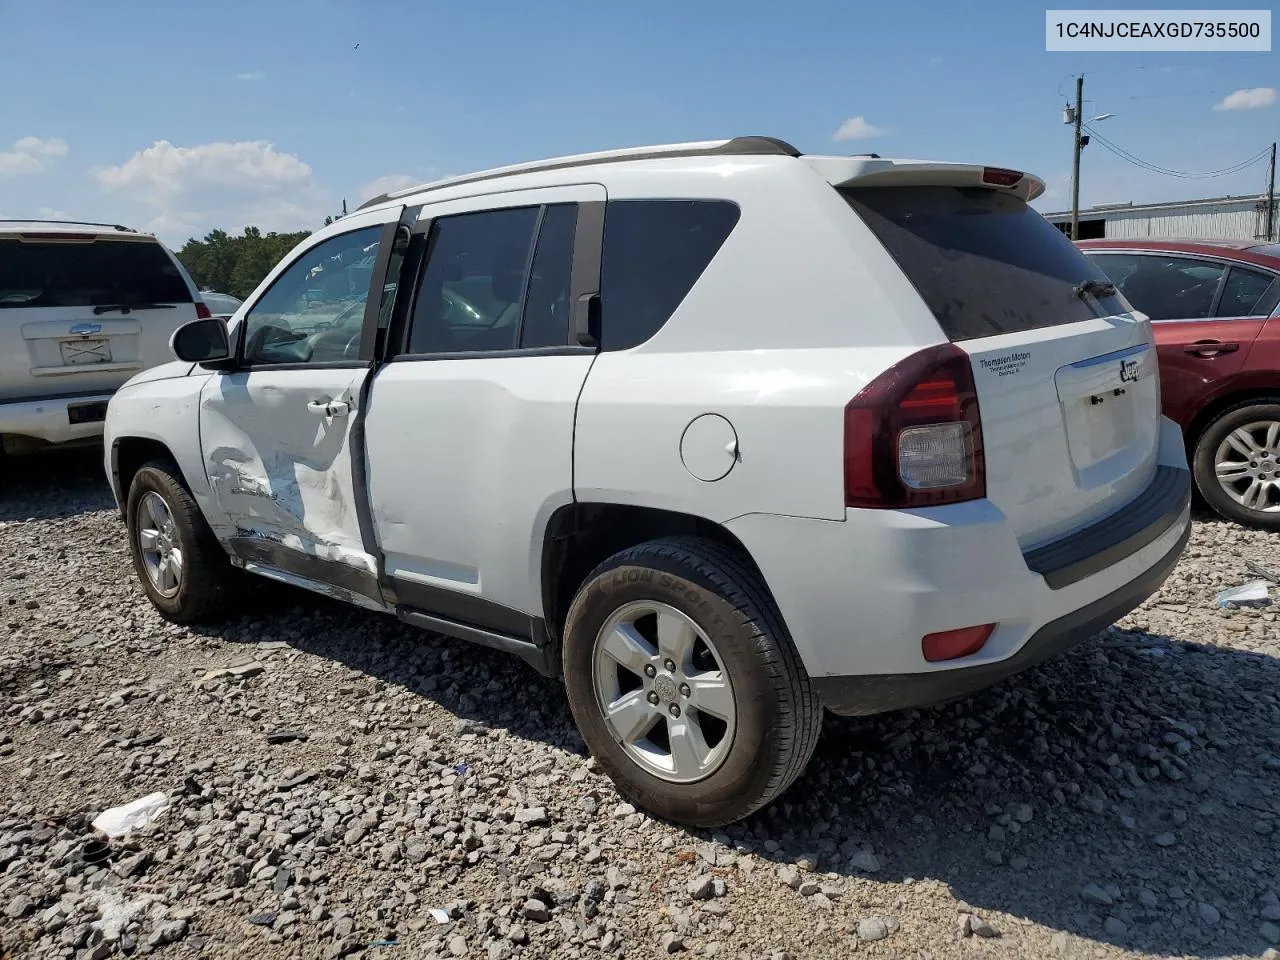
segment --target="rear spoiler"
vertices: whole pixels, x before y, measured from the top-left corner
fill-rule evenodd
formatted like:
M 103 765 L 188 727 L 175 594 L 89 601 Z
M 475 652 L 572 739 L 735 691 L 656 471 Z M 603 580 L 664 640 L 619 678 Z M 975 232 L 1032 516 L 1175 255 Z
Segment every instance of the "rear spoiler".
M 1004 168 L 967 164 L 865 157 L 816 156 L 804 155 L 799 159 L 809 164 L 834 187 L 870 186 L 966 186 L 996 189 L 1013 194 L 1025 201 L 1033 200 L 1044 192 L 1044 182 L 1038 178 L 1020 171 Z

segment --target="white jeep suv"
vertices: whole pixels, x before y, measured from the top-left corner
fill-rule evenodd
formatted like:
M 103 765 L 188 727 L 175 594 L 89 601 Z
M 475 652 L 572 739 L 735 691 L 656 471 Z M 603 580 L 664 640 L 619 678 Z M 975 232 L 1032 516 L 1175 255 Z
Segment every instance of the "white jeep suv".
M 98 443 L 108 402 L 113 391 L 135 373 L 170 359 L 169 338 L 179 326 L 210 313 L 201 305 L 195 286 L 176 258 L 154 237 L 119 225 L 41 221 L 0 221 L 0 449 L 14 454 L 57 444 Z
M 1151 330 L 1064 236 L 1026 205 L 1043 184 L 1015 170 L 960 164 L 804 154 L 772 138 L 746 138 L 585 155 L 488 171 L 383 196 L 307 239 L 269 274 L 231 321 L 196 321 L 173 337 L 178 362 L 135 378 L 110 401 L 106 461 L 143 588 L 165 617 L 181 622 L 230 613 L 243 570 L 310 589 L 443 633 L 512 652 L 563 683 L 585 742 L 625 796 L 662 816 L 693 825 L 727 824 L 769 803 L 801 773 L 815 745 L 824 709 L 854 715 L 936 702 L 983 687 L 1104 628 L 1154 592 L 1173 567 L 1189 534 L 1189 477 L 1178 427 L 1161 417 Z

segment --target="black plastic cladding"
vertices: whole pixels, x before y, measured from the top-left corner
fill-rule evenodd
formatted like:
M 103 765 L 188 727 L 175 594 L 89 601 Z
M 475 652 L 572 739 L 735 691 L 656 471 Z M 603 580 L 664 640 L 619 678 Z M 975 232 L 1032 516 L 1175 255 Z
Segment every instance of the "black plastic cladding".
M 550 161 L 516 170 L 490 172 L 448 181 L 437 186 L 423 185 L 422 191 L 447 188 L 523 174 L 619 162 L 627 162 L 639 160 L 699 156 L 746 155 L 781 155 L 797 157 L 802 155 L 796 147 L 780 139 L 766 136 L 745 136 L 734 138 L 716 147 L 664 151 L 660 150 L 640 151 L 609 157 Z M 393 199 L 390 194 L 382 194 L 365 202 L 357 210 L 364 209 Z M 408 196 L 419 188 L 415 188 L 403 193 Z

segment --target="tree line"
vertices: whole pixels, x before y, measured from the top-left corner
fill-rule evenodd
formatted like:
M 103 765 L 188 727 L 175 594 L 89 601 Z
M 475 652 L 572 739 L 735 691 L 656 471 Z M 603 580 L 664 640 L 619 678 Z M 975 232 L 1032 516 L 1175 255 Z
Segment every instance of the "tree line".
M 230 294 L 243 300 L 290 250 L 309 235 L 310 231 L 263 234 L 259 228 L 250 226 L 239 236 L 233 236 L 222 230 L 215 230 L 206 235 L 203 240 L 189 239 L 177 252 L 177 256 L 200 289 L 207 289 Z

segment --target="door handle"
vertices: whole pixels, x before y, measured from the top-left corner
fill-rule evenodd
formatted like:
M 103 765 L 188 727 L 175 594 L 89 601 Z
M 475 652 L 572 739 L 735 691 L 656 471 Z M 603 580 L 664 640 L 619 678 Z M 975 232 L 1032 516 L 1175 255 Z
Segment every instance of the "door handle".
M 1220 355 L 1234 352 L 1239 349 L 1240 344 L 1235 342 L 1200 341 L 1183 347 L 1183 352 L 1195 356 L 1203 358 L 1210 358 Z
M 345 417 L 349 412 L 350 406 L 346 401 L 338 400 L 314 400 L 307 403 L 307 409 L 314 414 L 329 417 Z

